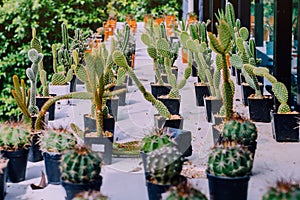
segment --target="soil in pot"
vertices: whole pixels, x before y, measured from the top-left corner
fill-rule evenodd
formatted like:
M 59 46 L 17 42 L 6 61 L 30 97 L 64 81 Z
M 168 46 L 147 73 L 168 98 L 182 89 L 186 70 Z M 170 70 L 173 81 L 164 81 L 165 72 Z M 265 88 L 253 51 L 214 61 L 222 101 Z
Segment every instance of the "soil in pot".
M 293 112 L 285 114 L 273 113 L 271 111 L 271 120 L 273 135 L 274 139 L 278 142 L 299 142 L 299 124 L 300 114 L 296 112 Z
M 243 87 L 241 87 L 242 103 L 246 106 L 248 106 L 248 97 L 253 94 L 255 94 L 255 90 L 249 86 L 249 84 L 243 82 L 241 85 Z M 260 91 L 261 89 L 261 93 L 263 96 L 263 89 L 264 85 L 260 83 L 259 82 Z
M 43 155 L 45 163 L 45 167 L 47 179 L 49 184 L 53 184 L 56 185 L 60 184 L 61 174 L 61 172 L 59 167 L 60 163 L 60 161 L 62 154 L 57 154 L 59 153 L 54 154 L 54 153 L 43 152 Z
M 102 183 L 102 176 L 99 175 L 99 179 L 95 181 L 86 183 L 72 183 L 62 180 L 61 179 L 61 184 L 64 188 L 66 192 L 67 195 L 66 200 L 72 200 L 76 194 L 81 193 L 79 192 L 93 190 L 100 191 L 100 190 Z
M 164 95 L 166 96 L 159 96 L 158 99 L 159 100 L 164 104 L 172 115 L 179 115 L 180 105 L 180 98 L 176 99 L 169 98 L 168 95 Z
M 7 175 L 8 173 L 7 179 L 12 182 L 15 183 L 20 182 L 25 180 L 27 163 L 28 154 L 29 150 L 27 149 L 19 149 L 21 150 L 13 151 L 1 151 L 1 152 L 5 158 L 9 159 L 7 167 Z
M 163 117 L 158 114 L 155 114 L 154 117 L 154 123 L 155 127 L 160 128 L 169 127 L 171 128 L 182 129 L 183 125 L 183 117 L 179 115 L 173 115 L 172 114 L 171 119 L 167 119 Z
M 220 112 L 220 109 L 223 104 L 222 100 L 220 99 L 216 99 L 210 96 L 211 97 L 204 97 L 204 103 L 206 110 L 206 118 L 208 122 L 212 122 L 212 115 L 217 113 Z
M 207 84 L 204 85 L 199 83 L 194 83 L 195 91 L 196 101 L 196 105 L 199 106 L 204 106 L 204 102 L 203 98 L 207 96 L 210 96 L 210 93 L 209 88 Z
M 151 88 L 151 92 L 153 96 L 157 99 L 158 96 L 170 94 L 169 93 L 171 89 L 171 86 L 167 84 L 163 85 L 160 85 L 152 82 L 151 84 L 150 82 Z
M 270 111 L 271 111 L 274 105 L 274 101 L 272 96 L 268 95 L 264 95 L 263 98 L 255 98 L 254 95 L 250 95 L 248 98 L 249 114 L 249 116 L 252 121 L 259 122 L 263 122 L 267 123 L 271 121 Z
M 236 177 L 232 178 L 228 177 L 215 176 L 207 172 L 206 171 L 209 185 L 210 199 L 217 200 L 247 200 L 248 183 L 250 179 L 250 176 L 240 177 Z

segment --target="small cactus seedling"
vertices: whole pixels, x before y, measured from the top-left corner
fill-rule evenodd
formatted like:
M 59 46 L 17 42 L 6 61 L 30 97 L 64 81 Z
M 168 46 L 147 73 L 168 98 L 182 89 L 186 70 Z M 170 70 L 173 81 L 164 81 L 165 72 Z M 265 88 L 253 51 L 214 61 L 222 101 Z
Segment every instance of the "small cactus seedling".
M 83 146 L 76 146 L 74 149 L 67 152 L 62 156 L 61 163 L 62 180 L 65 181 L 73 183 L 86 183 L 95 181 L 99 180 L 101 169 L 101 159 L 98 155 L 97 153 L 93 152 L 85 147 Z
M 213 175 L 217 176 L 234 177 L 242 177 L 250 174 L 253 166 L 253 160 L 251 152 L 247 149 L 242 146 L 238 145 L 235 141 L 223 141 L 222 144 L 215 146 L 209 156 L 208 161 L 208 172 Z
M 172 181 L 180 175 L 182 168 L 182 159 L 181 154 L 176 147 L 168 147 L 164 146 L 149 153 L 146 162 L 147 168 L 149 171 L 149 181 L 159 184 L 165 185 L 166 184 L 171 184 Z
M 266 194 L 265 193 L 262 199 L 265 200 L 296 200 L 300 199 L 300 184 L 298 183 L 294 183 L 290 181 L 289 181 L 279 180 L 281 181 L 277 181 L 277 183 L 275 187 L 271 187 Z
M 30 90 L 30 103 L 28 109 L 30 113 L 32 116 L 38 114 L 39 110 L 37 106 L 36 105 L 36 85 L 38 73 L 38 66 L 40 62 L 41 62 L 43 58 L 43 54 L 38 52 L 36 49 L 30 49 L 28 52 L 28 56 L 30 60 L 32 63 L 31 67 L 26 69 L 26 74 L 27 76 L 30 80 L 31 85 Z
M 200 191 L 192 187 L 191 186 L 188 182 L 184 182 L 182 183 L 181 183 L 175 187 L 173 187 L 169 190 L 168 195 L 166 198 L 166 200 L 192 200 L 190 199 L 197 200 L 207 200 L 207 197 Z
M 3 150 L 13 151 L 29 147 L 31 143 L 30 140 L 31 136 L 30 127 L 24 124 L 20 123 L 21 122 L 16 123 L 10 122 L 12 123 L 4 123 L 0 125 L 0 149 Z
M 107 200 L 108 198 L 100 193 L 100 191 L 97 191 L 93 190 L 91 191 L 84 191 L 77 194 L 75 196 L 73 199 L 74 200 Z
M 76 139 L 74 135 L 66 130 L 66 129 L 59 127 L 61 128 L 55 129 L 55 128 L 44 131 L 39 140 L 40 149 L 43 151 L 53 153 L 62 153 L 67 150 L 71 149 L 75 146 L 76 142 Z

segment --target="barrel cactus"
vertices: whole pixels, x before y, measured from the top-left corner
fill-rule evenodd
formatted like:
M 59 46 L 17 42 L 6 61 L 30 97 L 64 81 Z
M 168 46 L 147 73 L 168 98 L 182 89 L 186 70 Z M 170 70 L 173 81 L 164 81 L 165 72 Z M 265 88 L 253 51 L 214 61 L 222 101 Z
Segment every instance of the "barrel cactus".
M 235 119 L 229 120 L 225 122 L 224 127 L 222 131 L 222 138 L 226 140 L 232 141 L 235 140 L 244 145 L 246 145 L 251 144 L 255 142 L 257 138 L 257 129 L 254 123 L 248 120 L 246 120 L 239 118 L 241 119 Z
M 180 174 L 182 170 L 182 159 L 181 154 L 176 147 L 169 147 L 165 146 L 160 148 L 149 153 L 147 159 L 146 164 L 149 171 L 149 178 L 148 180 L 157 184 L 165 185 L 167 184 L 171 184 L 172 180 L 175 180 Z
M 191 185 L 187 183 L 185 184 L 179 184 L 178 186 L 174 187 L 171 188 L 167 197 L 166 196 L 166 200 L 191 200 L 189 199 L 198 200 L 207 200 L 207 197 L 200 191 L 190 186 Z
M 231 141 L 225 141 L 221 144 L 215 146 L 209 156 L 208 161 L 208 167 L 207 171 L 211 174 L 216 176 L 235 177 L 242 177 L 250 174 L 253 166 L 253 160 L 251 152 L 247 149 L 241 146 L 234 141 L 230 142 Z
M 62 156 L 61 163 L 62 180 L 65 181 L 73 183 L 86 183 L 95 181 L 99 180 L 101 169 L 101 164 L 102 160 L 101 159 L 97 153 L 93 152 L 86 147 L 77 145 L 74 149 L 67 152 Z
M 175 143 L 174 142 L 170 137 L 169 135 L 163 134 L 164 133 L 160 130 L 158 130 L 158 131 L 151 135 L 149 135 L 145 136 L 142 140 L 142 146 L 141 150 L 145 153 L 148 153 L 155 150 L 160 148 L 164 146 L 173 146 L 171 145 Z
M 278 181 L 275 187 L 271 187 L 268 191 L 263 197 L 263 200 L 283 200 L 281 199 L 288 200 L 293 200 L 300 199 L 300 184 L 293 183 L 288 181 L 281 180 L 279 181 Z
M 97 191 L 91 190 L 93 191 L 84 191 L 77 194 L 73 199 L 74 200 L 107 200 L 107 197 L 103 195 L 98 191 Z
M 74 135 L 65 129 L 61 127 L 57 129 L 55 129 L 55 128 L 44 131 L 45 132 L 41 135 L 39 140 L 40 148 L 43 151 L 55 153 L 62 153 L 65 151 L 74 147 L 76 143 L 76 139 Z

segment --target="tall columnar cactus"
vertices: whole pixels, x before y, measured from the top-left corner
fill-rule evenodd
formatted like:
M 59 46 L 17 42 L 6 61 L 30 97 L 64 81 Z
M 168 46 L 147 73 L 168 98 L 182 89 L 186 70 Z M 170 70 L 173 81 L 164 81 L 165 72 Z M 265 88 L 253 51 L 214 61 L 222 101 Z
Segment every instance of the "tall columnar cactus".
M 269 73 L 269 69 L 268 69 L 264 67 L 257 67 L 253 69 L 253 73 L 258 76 L 262 76 L 268 80 L 272 85 L 272 91 L 273 91 L 275 96 L 278 100 L 280 102 L 280 106 L 278 108 L 277 112 L 280 113 L 287 113 L 291 111 L 291 110 L 287 103 L 288 99 L 288 92 L 286 87 L 282 82 L 278 82 L 276 78 Z
M 101 169 L 101 164 L 102 160 L 101 159 L 97 153 L 93 152 L 87 148 L 82 146 L 78 146 L 75 148 L 65 153 L 62 157 L 60 166 L 62 175 L 61 177 L 63 181 L 67 181 L 73 183 L 86 183 L 99 180 Z
M 13 78 L 14 89 L 12 90 L 12 94 L 14 98 L 16 103 L 20 109 L 23 114 L 23 120 L 26 122 L 30 122 L 31 118 L 31 115 L 28 109 L 29 105 L 30 97 L 30 90 L 26 91 L 26 87 L 25 82 L 22 78 L 20 82 L 19 79 L 17 75 L 14 75 Z
M 226 55 L 230 50 L 232 46 L 232 39 L 229 25 L 224 20 L 220 20 L 219 22 L 218 29 L 218 37 L 217 37 L 211 33 L 207 33 L 210 40 L 210 48 L 215 52 L 221 56 L 222 71 L 223 79 L 223 85 L 222 89 L 223 99 L 223 103 L 225 110 L 225 115 L 226 119 L 230 119 L 232 117 L 233 111 L 233 106 L 234 88 L 234 84 L 230 77 L 229 71 L 226 60 Z
M 181 154 L 176 147 L 167 147 L 165 146 L 160 148 L 149 153 L 146 162 L 147 169 L 149 170 L 150 178 L 149 180 L 155 182 L 155 183 L 164 185 L 166 184 L 170 184 L 172 180 L 173 179 L 179 176 L 182 170 L 182 159 Z
M 113 54 L 113 61 L 119 66 L 125 69 L 129 75 L 133 80 L 138 88 L 141 92 L 146 100 L 150 102 L 158 111 L 160 115 L 166 118 L 170 118 L 171 116 L 171 115 L 166 106 L 160 101 L 155 98 L 152 94 L 148 92 L 140 81 L 136 76 L 134 72 L 130 66 L 128 66 L 128 64 L 124 55 L 121 51 L 116 50 Z
M 257 129 L 254 123 L 248 120 L 245 120 L 241 118 L 237 119 L 231 120 L 225 122 L 221 135 L 222 137 L 222 139 L 232 141 L 237 141 L 241 144 L 246 145 L 252 144 L 256 141 L 257 137 Z
M 58 62 L 65 67 L 65 71 L 69 71 L 67 70 L 70 69 L 70 68 L 73 62 L 72 60 L 72 56 L 69 54 L 71 53 L 70 50 L 69 38 L 67 26 L 65 23 L 63 23 L 61 24 L 62 38 L 62 45 L 59 51 L 58 52 Z
M 294 183 L 290 181 L 280 180 L 279 182 L 278 180 L 275 187 L 270 187 L 266 194 L 264 194 L 262 200 L 295 200 L 300 199 L 300 184 L 298 183 Z
M 253 160 L 251 152 L 247 149 L 241 146 L 236 144 L 236 142 L 230 142 L 226 141 L 219 145 L 214 147 L 211 152 L 208 159 L 208 169 L 207 169 L 209 173 L 216 176 L 235 177 L 240 177 L 245 176 L 250 174 L 253 166 Z
M 43 59 L 43 55 L 42 53 L 38 53 L 37 50 L 33 49 L 30 49 L 28 52 L 28 56 L 30 60 L 32 63 L 31 67 L 26 69 L 26 74 L 29 79 L 31 84 L 30 91 L 30 103 L 28 109 L 30 113 L 32 116 L 38 114 L 39 110 L 37 106 L 36 105 L 36 85 L 38 73 L 38 68 L 39 62 Z

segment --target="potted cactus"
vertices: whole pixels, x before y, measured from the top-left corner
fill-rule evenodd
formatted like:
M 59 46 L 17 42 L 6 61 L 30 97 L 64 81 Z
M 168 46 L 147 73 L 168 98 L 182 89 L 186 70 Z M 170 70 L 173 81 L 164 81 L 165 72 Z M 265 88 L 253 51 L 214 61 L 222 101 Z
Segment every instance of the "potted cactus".
M 75 195 L 83 191 L 87 191 L 92 190 L 100 191 L 100 188 L 102 184 L 102 176 L 100 175 L 101 169 L 101 165 L 102 161 L 97 152 L 93 152 L 86 147 L 81 145 L 77 145 L 73 150 L 70 150 L 63 155 L 61 159 L 60 170 L 61 168 L 61 183 L 65 190 L 67 195 L 66 200 L 72 200 Z
M 148 169 L 148 176 L 146 177 L 148 194 L 149 200 L 157 200 L 161 199 L 161 194 L 165 192 L 173 185 L 177 185 L 180 179 L 180 175 L 182 168 L 182 163 L 183 163 L 182 159 L 181 154 L 176 147 L 170 147 L 164 146 L 149 153 L 146 160 L 146 169 Z
M 262 200 L 275 200 L 279 199 L 292 200 L 300 199 L 300 187 L 299 183 L 297 183 L 290 181 L 283 180 L 279 180 L 278 182 L 277 180 L 276 186 L 274 186 L 270 187 L 268 191 L 263 195 Z
M 49 184 L 60 184 L 61 173 L 59 168 L 60 162 L 61 157 L 64 152 L 73 148 L 75 148 L 74 147 L 76 143 L 76 139 L 74 135 L 65 129 L 61 127 L 57 128 L 59 129 L 54 128 L 45 130 L 41 136 L 40 137 L 38 143 L 43 154 L 44 159 L 45 163 L 45 167 L 47 178 Z
M 29 148 L 31 143 L 30 139 L 31 135 L 30 127 L 25 124 L 20 122 L 16 123 L 15 121 L 10 123 L 5 123 L 1 124 L 0 129 L 1 134 L 0 137 L 0 150 L 2 155 L 9 160 L 7 168 L 8 172 L 8 180 L 14 183 L 19 182 L 25 180 L 26 171 Z
M 214 147 L 209 155 L 207 167 L 207 172 L 206 170 L 209 185 L 210 197 L 216 200 L 229 200 L 233 199 L 238 200 L 243 200 L 247 199 L 248 182 L 250 179 L 250 175 L 253 165 L 253 159 L 250 151 L 247 149 L 239 145 L 234 141 L 223 141 L 222 143 Z
M 107 200 L 108 198 L 108 197 L 103 195 L 98 191 L 93 190 L 89 191 L 84 191 L 77 194 L 75 196 L 73 199 L 74 200 L 92 200 L 90 199 L 95 200 Z

